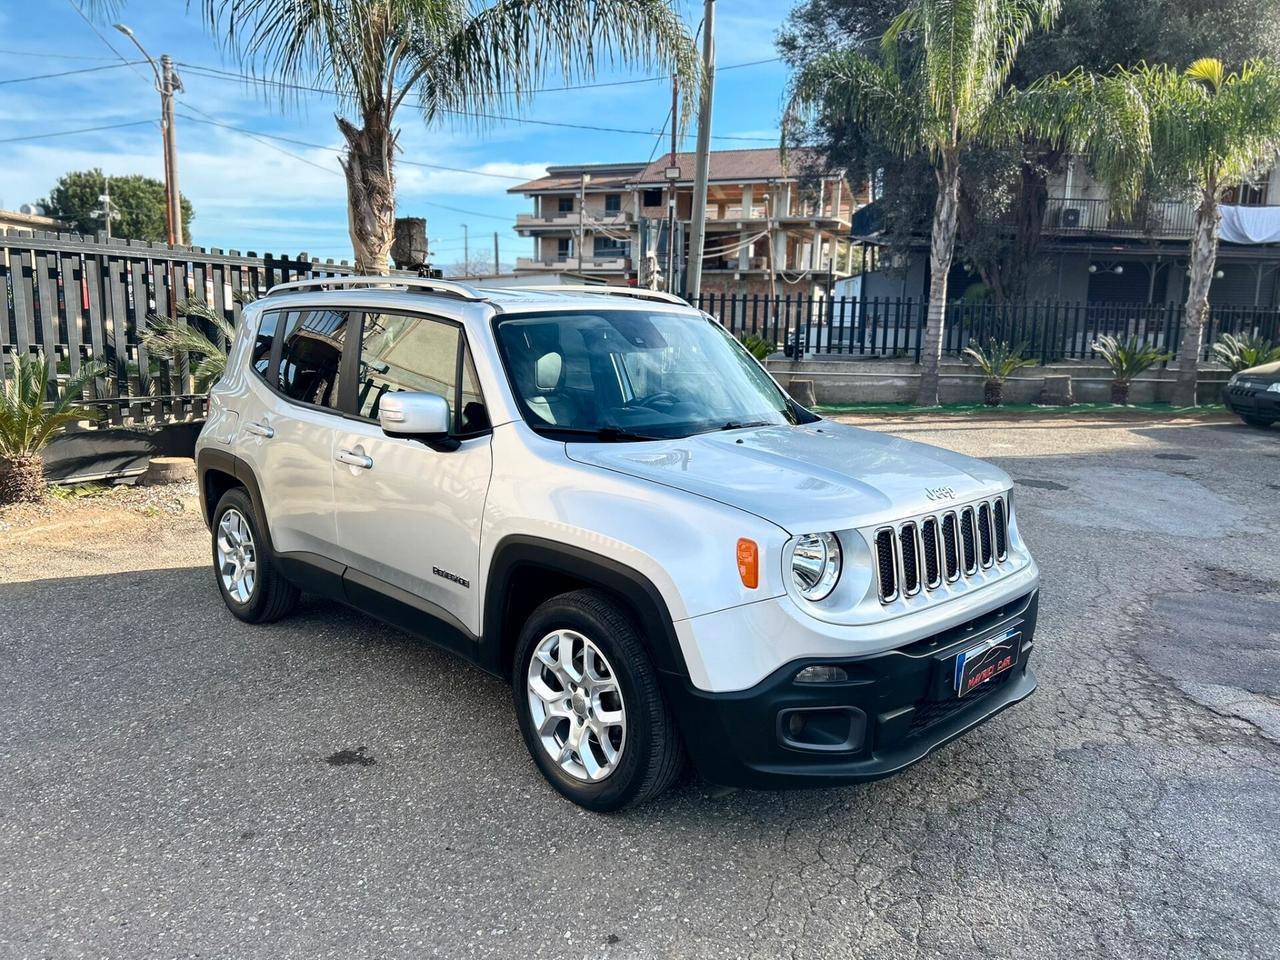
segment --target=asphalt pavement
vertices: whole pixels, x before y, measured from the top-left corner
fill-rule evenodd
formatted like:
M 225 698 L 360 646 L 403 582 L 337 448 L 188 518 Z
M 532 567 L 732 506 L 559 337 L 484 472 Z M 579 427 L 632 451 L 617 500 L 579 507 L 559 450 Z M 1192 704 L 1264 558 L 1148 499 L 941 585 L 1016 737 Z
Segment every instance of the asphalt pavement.
M 564 802 L 538 776 L 515 729 L 508 688 L 443 653 L 332 603 L 308 600 L 295 618 L 269 627 L 246 627 L 227 614 L 204 566 L 198 523 L 157 515 L 164 536 L 132 535 L 146 570 L 98 557 L 87 529 L 71 576 L 58 553 L 0 530 L 0 551 L 23 550 L 22 568 L 40 576 L 0 585 L 0 947 L 1 957 L 893 958 L 1278 958 L 1280 947 L 1280 429 L 1260 432 L 1229 422 L 993 421 L 957 419 L 869 422 L 877 428 L 989 458 L 1013 475 L 1019 524 L 1044 572 L 1035 661 L 1041 684 L 1037 695 L 899 776 L 863 787 L 778 793 L 717 791 L 690 779 L 661 800 L 622 815 L 596 816 Z

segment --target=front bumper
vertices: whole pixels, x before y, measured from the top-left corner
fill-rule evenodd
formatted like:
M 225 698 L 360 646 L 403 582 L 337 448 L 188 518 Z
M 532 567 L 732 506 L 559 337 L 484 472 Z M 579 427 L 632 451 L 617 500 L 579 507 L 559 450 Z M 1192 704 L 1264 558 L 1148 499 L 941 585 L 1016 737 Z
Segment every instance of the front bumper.
M 1226 407 L 1237 415 L 1261 419 L 1280 420 L 1280 394 L 1261 389 L 1250 387 L 1228 385 L 1223 391 L 1222 397 Z
M 1038 603 L 1036 590 L 966 623 L 896 650 L 855 658 L 810 658 L 789 663 L 749 689 L 718 694 L 697 689 L 687 680 L 668 676 L 667 693 L 676 709 L 688 749 L 700 773 L 714 784 L 758 788 L 829 786 L 877 779 L 896 773 L 1034 692 L 1038 681 L 1029 667 Z M 1014 628 L 1022 634 L 1015 665 L 962 698 L 955 697 L 943 672 L 950 669 L 947 659 L 985 637 Z M 788 722 L 794 713 L 839 731 L 824 743 L 798 743 L 789 735 Z M 847 671 L 847 681 L 824 683 L 795 683 L 796 672 L 809 665 L 836 665 Z

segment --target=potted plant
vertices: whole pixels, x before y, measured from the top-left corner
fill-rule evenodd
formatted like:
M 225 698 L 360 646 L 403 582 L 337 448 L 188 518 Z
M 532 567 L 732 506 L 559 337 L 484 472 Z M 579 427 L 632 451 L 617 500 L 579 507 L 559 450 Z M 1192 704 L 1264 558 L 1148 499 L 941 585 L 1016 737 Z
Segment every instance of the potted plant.
M 0 504 L 38 500 L 44 495 L 44 462 L 41 453 L 56 433 L 71 423 L 82 420 L 97 420 L 99 411 L 79 403 L 87 383 L 106 372 L 105 364 L 94 362 L 83 363 L 79 371 L 55 387 L 55 400 L 45 401 L 49 391 L 50 365 L 43 355 L 32 356 L 28 354 L 11 357 L 0 394 Z
M 1008 341 L 998 341 L 992 338 L 985 347 L 970 345 L 965 348 L 964 353 L 969 360 L 977 366 L 985 376 L 984 391 L 984 405 L 998 407 L 1003 403 L 1003 383 L 1018 369 L 1034 365 L 1036 360 L 1024 356 L 1025 344 L 1011 346 Z
M 1092 347 L 1112 369 L 1111 399 L 1114 404 L 1127 405 L 1132 379 L 1156 364 L 1171 359 L 1171 355 L 1134 337 L 1122 340 L 1110 334 L 1099 337 Z
M 1222 335 L 1218 342 L 1212 348 L 1215 355 L 1234 373 L 1280 360 L 1280 345 L 1273 344 L 1267 337 L 1241 334 L 1239 335 L 1227 333 Z

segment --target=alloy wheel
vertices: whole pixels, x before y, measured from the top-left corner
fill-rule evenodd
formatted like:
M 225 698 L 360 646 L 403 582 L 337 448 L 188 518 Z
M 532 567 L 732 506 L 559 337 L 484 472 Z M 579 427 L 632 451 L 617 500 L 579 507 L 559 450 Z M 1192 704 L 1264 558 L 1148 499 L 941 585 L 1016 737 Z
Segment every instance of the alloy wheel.
M 617 768 L 626 742 L 626 712 L 617 676 L 607 658 L 589 638 L 572 630 L 558 630 L 543 637 L 537 644 L 529 661 L 527 673 L 527 695 L 533 725 L 543 749 L 560 768 L 577 780 L 592 782 L 603 780 Z
M 257 556 L 251 528 L 246 518 L 238 509 L 230 508 L 222 515 L 215 543 L 218 565 L 218 572 L 227 595 L 240 604 L 246 604 L 252 598 L 257 579 Z

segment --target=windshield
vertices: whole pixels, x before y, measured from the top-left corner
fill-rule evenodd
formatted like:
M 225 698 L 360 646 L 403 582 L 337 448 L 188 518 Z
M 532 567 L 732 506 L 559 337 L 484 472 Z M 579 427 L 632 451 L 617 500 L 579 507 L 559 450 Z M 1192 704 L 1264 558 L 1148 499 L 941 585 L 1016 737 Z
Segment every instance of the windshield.
M 496 324 L 499 348 L 526 421 L 536 430 L 564 435 L 564 439 L 664 439 L 745 426 L 786 424 L 818 419 L 792 403 L 738 342 L 717 324 L 702 317 L 630 309 L 500 316 Z

